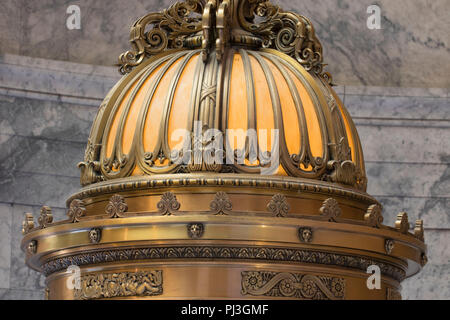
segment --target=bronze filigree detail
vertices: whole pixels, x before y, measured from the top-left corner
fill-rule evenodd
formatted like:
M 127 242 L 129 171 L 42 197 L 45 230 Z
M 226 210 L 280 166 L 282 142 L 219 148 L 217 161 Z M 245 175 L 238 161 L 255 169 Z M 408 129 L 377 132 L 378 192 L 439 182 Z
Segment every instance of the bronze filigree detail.
M 334 160 L 328 161 L 327 165 L 328 173 L 324 175 L 323 180 L 339 183 L 351 186 L 359 190 L 366 190 L 366 179 L 361 170 L 352 160 L 352 156 L 347 137 L 340 137 L 339 142 L 337 143 L 330 143 L 329 146 L 334 156 Z M 341 117 L 336 115 L 338 108 L 334 97 L 328 93 L 331 100 L 329 100 L 330 107 L 335 118 L 334 120 L 336 124 L 341 121 Z
M 84 161 L 78 163 L 77 167 L 81 170 L 80 181 L 81 185 L 83 186 L 105 180 L 101 173 L 100 162 L 96 160 L 100 154 L 101 144 L 94 144 L 91 139 L 88 139 L 87 147 L 86 148 L 84 157 Z M 108 95 L 100 107 L 99 113 L 103 113 L 103 110 L 106 106 L 106 101 L 109 101 Z
M 132 49 L 120 55 L 119 60 L 120 72 L 124 74 L 129 72 L 149 57 L 170 49 L 191 48 L 203 48 L 202 57 L 205 62 L 210 52 L 215 48 L 217 60 L 221 61 L 229 41 L 255 47 L 272 48 L 292 57 L 308 71 L 314 72 L 330 84 L 332 83 L 331 75 L 323 71 L 323 49 L 310 20 L 302 15 L 292 12 L 285 11 L 266 0 L 242 0 L 238 2 L 229 0 L 185 0 L 174 4 L 161 12 L 150 13 L 136 21 L 131 28 L 130 37 Z M 232 33 L 232 28 L 243 29 L 238 32 Z
M 380 205 L 376 204 L 371 204 L 368 208 L 365 215 L 364 216 L 364 220 L 366 221 L 367 225 L 372 227 L 379 228 L 381 225 L 383 221 L 382 210 Z
M 204 232 L 204 225 L 201 223 L 191 223 L 187 225 L 187 229 L 188 235 L 191 239 L 197 239 L 201 238 Z
M 327 167 L 331 172 L 326 178 L 327 181 L 341 183 L 346 185 L 355 186 L 357 181 L 357 176 L 356 171 L 357 169 L 355 163 L 350 160 L 346 160 L 342 161 L 332 160 L 327 163 Z
M 27 250 L 28 254 L 34 255 L 37 251 L 37 241 L 35 240 L 33 240 L 28 243 Z
M 210 208 L 213 214 L 218 215 L 226 215 L 230 213 L 232 209 L 232 204 L 227 194 L 226 193 L 221 191 L 216 193 L 214 198 L 211 202 L 210 204 Z
M 424 240 L 424 231 L 423 220 L 419 220 L 421 219 L 417 220 L 416 219 L 414 230 L 414 236 L 418 239 L 423 242 Z
M 84 186 L 104 180 L 103 176 L 100 173 L 100 162 L 98 161 L 86 161 L 78 163 L 77 167 L 81 170 L 80 181 L 81 185 Z
M 51 224 L 53 221 L 52 211 L 50 207 L 46 206 L 42 206 L 40 211 L 40 215 L 38 219 L 39 228 L 44 228 Z
M 401 233 L 406 234 L 407 234 L 410 226 L 409 225 L 408 216 L 406 212 L 400 212 L 397 216 L 397 218 L 395 224 L 395 228 L 399 230 Z
M 296 273 L 259 271 L 243 271 L 241 274 L 241 292 L 243 295 L 262 296 L 278 297 L 302 299 L 321 300 L 340 300 L 345 298 L 345 279 L 341 278 L 325 276 L 319 276 Z
M 385 250 L 387 254 L 391 254 L 392 251 L 395 245 L 395 244 L 394 240 L 390 239 L 386 239 L 385 242 Z
M 118 194 L 114 194 L 110 199 L 110 200 L 105 209 L 106 214 L 111 218 L 116 218 L 123 217 L 123 213 L 127 212 L 128 208 L 128 206 L 125 201 L 124 197 Z
M 108 298 L 142 296 L 155 296 L 163 294 L 163 279 L 161 270 L 152 270 L 150 271 L 129 272 L 111 273 L 99 273 L 83 275 L 81 277 L 81 289 L 75 289 L 74 294 L 75 299 L 80 300 Z
M 163 215 L 170 215 L 174 213 L 179 210 L 181 206 L 176 197 L 172 192 L 166 192 L 161 196 L 161 200 L 157 203 L 158 212 L 162 214 Z
M 34 221 L 33 214 L 31 213 L 25 213 L 24 221 L 22 223 L 22 234 L 24 234 L 24 235 L 31 231 L 34 227 Z
M 285 217 L 288 213 L 290 209 L 290 206 L 286 199 L 284 195 L 280 194 L 275 194 L 270 201 L 267 206 L 267 208 L 274 216 L 279 217 Z
M 238 20 L 241 27 L 245 30 L 263 39 L 263 47 L 276 49 L 294 58 L 307 70 L 315 73 L 321 76 L 323 69 L 323 63 L 322 46 L 315 34 L 315 30 L 310 20 L 303 16 L 293 12 L 287 12 L 265 0 L 245 0 L 239 1 L 238 16 Z M 257 23 L 254 21 L 256 16 L 264 21 Z M 331 76 L 327 73 L 324 79 L 329 79 L 331 84 Z
M 320 211 L 321 215 L 327 219 L 329 221 L 333 221 L 335 222 L 338 217 L 342 214 L 342 210 L 339 206 L 339 204 L 336 200 L 332 198 L 327 198 L 323 203 L 319 211 Z
M 78 199 L 73 199 L 70 204 L 69 209 L 67 214 L 69 218 L 69 221 L 74 222 L 79 222 L 81 218 L 85 216 L 86 214 L 86 209 L 82 200 Z
M 99 228 L 92 228 L 89 232 L 89 238 L 90 242 L 95 244 L 100 242 L 101 238 L 102 230 Z
M 311 228 L 309 227 L 300 227 L 298 230 L 298 235 L 301 242 L 308 243 L 312 241 L 313 236 L 313 232 Z
M 177 49 L 185 47 L 194 46 L 197 41 L 194 37 L 188 41 L 188 36 L 192 36 L 201 30 L 201 18 L 206 0 L 187 0 L 182 2 L 177 2 L 161 12 L 154 13 L 150 13 L 141 18 L 134 23 L 131 29 L 130 38 L 132 49 L 120 55 L 119 60 L 120 72 L 124 74 L 130 72 L 132 68 L 142 63 L 144 59 L 150 56 L 155 55 L 169 49 Z

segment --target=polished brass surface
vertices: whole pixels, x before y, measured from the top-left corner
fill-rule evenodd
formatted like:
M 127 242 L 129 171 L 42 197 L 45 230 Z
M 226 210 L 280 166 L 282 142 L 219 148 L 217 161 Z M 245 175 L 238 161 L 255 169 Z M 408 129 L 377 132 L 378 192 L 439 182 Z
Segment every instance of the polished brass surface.
M 43 206 L 35 224 L 32 214 L 25 214 L 21 247 L 26 253 L 26 265 L 46 275 L 46 299 L 401 299 L 400 282 L 420 271 L 427 262 L 423 220 L 417 220 L 411 232 L 406 212 L 399 213 L 394 227 L 383 225 L 383 208 L 377 200 L 366 193 L 367 181 L 361 144 L 353 121 L 331 85 L 331 76 L 323 71 L 323 51 L 310 20 L 299 14 L 285 11 L 265 0 L 185 0 L 157 13 L 149 13 L 132 25 L 130 37 L 132 48 L 119 57 L 120 71 L 125 74 L 106 96 L 93 123 L 84 158 L 80 164 L 82 189 L 67 200 L 67 220 L 53 221 L 51 207 Z M 375 266 L 380 269 L 380 288 L 368 289 L 368 268 Z M 234 132 L 278 131 L 278 137 L 252 139 L 251 134 L 228 136 L 230 130 Z M 173 138 L 180 128 L 188 135 L 177 136 L 189 150 L 179 148 Z M 260 152 L 252 157 L 254 148 Z

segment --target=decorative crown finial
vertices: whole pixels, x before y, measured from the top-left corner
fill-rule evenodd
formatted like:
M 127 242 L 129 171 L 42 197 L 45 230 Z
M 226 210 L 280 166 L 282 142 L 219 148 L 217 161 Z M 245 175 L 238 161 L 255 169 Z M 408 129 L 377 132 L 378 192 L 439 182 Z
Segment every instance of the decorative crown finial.
M 177 2 L 168 8 L 158 13 L 150 13 L 136 21 L 131 29 L 130 38 L 132 49 L 120 55 L 119 60 L 120 72 L 124 74 L 129 72 L 148 57 L 172 49 L 187 49 L 202 48 L 202 57 L 205 62 L 209 54 L 215 50 L 217 60 L 221 61 L 227 47 L 233 44 L 255 48 L 271 48 L 284 53 L 294 58 L 307 70 L 315 73 L 331 82 L 331 76 L 327 73 L 323 73 L 323 65 L 322 46 L 315 34 L 314 28 L 310 20 L 303 16 L 296 13 L 283 11 L 280 7 L 272 4 L 267 0 L 186 0 L 182 2 Z M 257 23 L 255 17 L 260 17 Z

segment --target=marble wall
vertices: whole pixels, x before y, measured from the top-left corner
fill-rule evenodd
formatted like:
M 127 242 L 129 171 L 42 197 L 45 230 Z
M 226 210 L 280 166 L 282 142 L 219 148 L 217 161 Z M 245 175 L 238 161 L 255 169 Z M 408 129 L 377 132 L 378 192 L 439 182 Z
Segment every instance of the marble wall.
M 24 265 L 24 255 L 19 248 L 21 224 L 25 212 L 33 212 L 36 217 L 42 204 L 51 206 L 56 220 L 62 219 L 65 214 L 65 200 L 79 188 L 79 173 L 75 165 L 82 159 L 91 123 L 106 92 L 120 77 L 113 67 L 102 67 L 4 54 L 0 58 L 0 270 L 0 299 L 43 299 L 44 278 Z M 410 222 L 418 218 L 424 219 L 426 241 L 429 246 L 429 262 L 420 274 L 404 282 L 403 296 L 407 299 L 450 299 L 450 254 L 448 247 L 450 240 L 450 109 L 448 89 L 378 87 L 368 86 L 338 86 L 337 90 L 354 119 L 363 144 L 369 182 L 367 191 L 381 201 L 384 207 L 385 224 L 392 225 L 399 210 L 409 212 Z
M 450 48 L 448 32 L 450 25 L 448 0 L 286 0 L 271 0 L 287 10 L 292 10 L 303 14 L 311 19 L 324 47 L 325 62 L 329 64 L 328 70 L 333 74 L 336 83 L 343 85 L 365 85 L 372 86 L 433 87 L 448 88 L 450 83 Z M 158 11 L 174 2 L 174 0 L 143 1 L 139 0 L 46 0 L 1 0 L 0 5 L 0 51 L 18 55 L 110 66 L 115 64 L 120 53 L 128 50 L 129 28 L 136 19 L 151 11 Z M 67 30 L 66 23 L 68 5 L 77 4 L 81 10 L 81 30 Z M 367 29 L 368 5 L 377 4 L 381 9 L 381 30 L 371 30 Z

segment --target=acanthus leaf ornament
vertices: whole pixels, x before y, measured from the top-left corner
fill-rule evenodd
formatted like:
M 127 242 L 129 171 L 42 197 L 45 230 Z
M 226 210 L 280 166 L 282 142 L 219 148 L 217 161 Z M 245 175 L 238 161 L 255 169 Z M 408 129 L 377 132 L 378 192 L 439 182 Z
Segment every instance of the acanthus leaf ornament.
M 338 217 L 342 214 L 342 210 L 339 206 L 339 204 L 336 200 L 332 198 L 327 198 L 323 203 L 319 211 L 320 211 L 321 215 L 327 219 L 329 221 L 333 221 L 335 222 Z
M 34 221 L 33 214 L 31 213 L 25 213 L 24 221 L 22 223 L 22 234 L 24 235 L 31 231 L 34 227 Z
M 397 218 L 395 222 L 395 228 L 399 230 L 399 232 L 404 233 L 402 234 L 407 234 L 410 226 L 409 225 L 408 216 L 406 212 L 400 212 L 397 216 Z
M 290 209 L 290 206 L 286 199 L 284 195 L 280 194 L 275 194 L 270 201 L 267 206 L 267 208 L 274 216 L 279 217 L 285 217 L 288 213 Z
M 368 208 L 365 215 L 364 214 L 364 219 L 368 226 L 374 227 L 375 228 L 379 228 L 381 225 L 383 221 L 382 210 L 379 204 L 373 204 L 368 207 Z
M 216 215 L 226 215 L 230 213 L 232 209 L 232 204 L 227 194 L 226 193 L 221 191 L 216 193 L 214 199 L 211 201 L 210 206 L 211 211 Z
M 111 218 L 118 218 L 123 216 L 123 213 L 127 212 L 128 208 L 128 206 L 125 201 L 124 197 L 118 194 L 114 194 L 110 199 L 110 200 L 105 209 L 106 214 Z
M 83 186 L 94 183 L 105 180 L 104 179 L 102 175 L 101 177 L 100 170 L 100 162 L 96 161 L 86 161 L 78 163 L 78 167 L 81 171 L 80 180 L 81 185 Z
M 161 196 L 161 200 L 157 203 L 157 207 L 160 214 L 165 215 L 170 215 L 174 213 L 180 209 L 180 204 L 177 199 L 175 195 L 171 192 L 166 192 Z
M 81 185 L 83 186 L 94 183 L 104 180 L 104 178 L 101 174 L 100 162 L 94 159 L 97 159 L 99 154 L 101 145 L 99 144 L 94 144 L 89 138 L 85 152 L 84 161 L 78 163 L 77 167 L 81 170 L 80 181 Z M 104 101 L 100 107 L 100 110 L 106 106 Z
M 421 241 L 424 241 L 424 231 L 423 220 L 419 220 L 421 219 L 417 220 L 416 220 L 414 229 L 414 233 L 415 237 Z
M 40 211 L 40 215 L 38 219 L 39 228 L 44 228 L 51 224 L 53 221 L 52 211 L 50 207 L 46 206 L 42 206 Z
M 79 222 L 86 214 L 86 209 L 82 200 L 78 199 L 75 199 L 71 201 L 67 214 L 69 218 L 69 221 L 74 222 Z

